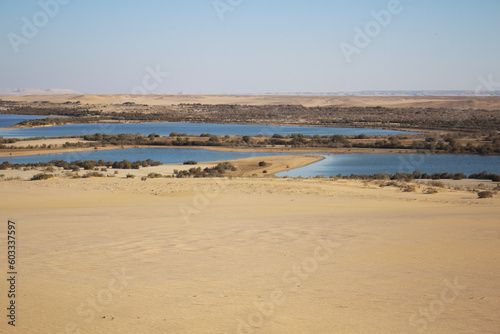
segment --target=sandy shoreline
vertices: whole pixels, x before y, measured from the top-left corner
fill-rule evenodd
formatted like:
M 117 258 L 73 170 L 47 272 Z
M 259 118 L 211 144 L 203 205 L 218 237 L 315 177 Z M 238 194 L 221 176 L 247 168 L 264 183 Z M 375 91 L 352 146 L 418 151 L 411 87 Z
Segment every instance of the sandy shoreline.
M 417 333 L 425 327 L 427 333 L 495 333 L 500 324 L 497 312 L 500 307 L 500 242 L 500 198 L 479 200 L 475 193 L 442 189 L 438 194 L 404 193 L 393 187 L 380 188 L 377 184 L 346 180 L 245 178 L 221 179 L 121 179 L 117 178 L 59 179 L 43 181 L 18 181 L 0 182 L 0 193 L 7 194 L 0 203 L 3 220 L 12 219 L 18 224 L 19 319 L 16 328 L 8 333 L 64 333 L 66 328 L 84 333 L 302 333 Z M 420 314 L 421 310 L 432 311 L 432 320 Z M 7 282 L 2 280 L 0 291 L 7 291 Z M 6 252 L 0 252 L 0 260 L 6 262 Z M 4 320 L 0 325 L 0 331 L 8 330 Z M 6 231 L 1 230 L 0 237 L 6 240 Z
M 222 162 L 229 161 L 236 167 L 236 171 L 227 171 L 226 174 L 231 177 L 239 177 L 258 176 L 263 177 L 285 171 L 306 166 L 325 159 L 324 157 L 311 155 L 301 155 L 295 156 L 292 155 L 288 156 L 276 156 L 254 157 L 230 160 L 207 162 L 194 165 L 174 164 L 167 164 L 158 166 L 136 169 L 120 169 L 97 167 L 95 171 L 103 174 L 103 177 L 110 177 L 125 178 L 129 173 L 135 177 L 145 177 L 152 173 L 160 174 L 163 176 L 174 176 L 174 171 L 188 170 L 192 168 L 211 168 Z M 41 173 L 50 173 L 56 177 L 67 178 L 73 178 L 75 175 L 82 176 L 91 171 L 81 170 L 76 173 L 60 168 L 54 167 L 52 172 L 46 172 L 46 168 L 42 167 L 36 168 L 0 170 L 0 174 L 5 179 L 10 179 L 14 178 L 18 179 L 27 180 L 31 179 L 35 175 Z M 266 162 L 265 166 L 258 166 L 262 161 Z
M 102 147 L 98 147 L 97 150 L 114 150 L 133 148 L 164 148 L 201 149 L 217 151 L 232 152 L 263 152 L 286 153 L 363 153 L 396 154 L 413 154 L 417 153 L 417 150 L 396 149 L 374 149 L 352 148 L 310 148 L 305 149 L 295 148 L 255 148 L 251 147 L 247 148 L 217 147 L 205 146 L 207 147 L 162 146 L 143 146 L 125 145 L 122 147 L 110 146 Z M 0 149 L 0 157 L 9 157 L 38 155 L 62 153 L 66 153 L 92 151 L 96 150 L 93 146 L 89 148 L 70 148 L 66 149 L 61 148 L 45 149 Z

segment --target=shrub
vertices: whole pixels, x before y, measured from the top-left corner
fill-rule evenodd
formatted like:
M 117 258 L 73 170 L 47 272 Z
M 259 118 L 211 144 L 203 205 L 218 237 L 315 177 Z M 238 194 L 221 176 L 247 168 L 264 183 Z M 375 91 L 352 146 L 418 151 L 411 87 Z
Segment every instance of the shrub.
M 427 194 L 434 194 L 438 193 L 438 190 L 434 188 L 428 188 L 422 193 Z
M 101 173 L 95 171 L 93 172 L 87 172 L 84 176 L 83 174 L 82 178 L 99 177 L 104 177 L 104 175 L 105 174 Z
M 261 173 L 267 174 L 268 173 L 267 170 L 263 170 L 263 172 Z
M 32 177 L 31 180 L 44 180 L 49 179 L 54 177 L 54 175 L 53 174 L 43 173 L 39 173 L 41 174 L 37 174 Z
M 153 173 L 149 173 L 147 176 L 147 178 L 162 178 L 163 176 L 162 174 L 158 173 L 151 172 Z
M 453 179 L 456 180 L 462 180 L 467 178 L 467 176 L 465 174 L 461 173 L 455 173 L 457 174 L 453 174 Z
M 193 160 L 190 160 L 186 161 L 182 164 L 187 165 L 194 165 L 198 164 L 198 162 Z
M 144 176 L 142 178 L 141 176 L 141 181 L 145 181 L 149 178 L 145 176 Z
M 133 178 L 131 179 L 135 178 L 135 175 L 131 174 L 127 174 L 126 177 L 127 178 Z
M 259 162 L 259 166 L 262 167 L 268 166 L 266 165 L 268 164 L 264 161 L 260 161 L 262 162 Z
M 398 183 L 394 181 L 392 181 L 385 183 L 384 187 L 385 186 L 396 186 L 396 187 L 400 185 Z
M 440 181 L 433 181 L 429 182 L 429 185 L 436 187 L 443 188 L 445 187 L 444 183 Z
M 478 193 L 478 197 L 483 199 L 487 198 L 491 198 L 493 197 L 493 193 L 490 191 L 483 191 Z
M 415 192 L 416 190 L 416 189 L 414 185 L 407 185 L 402 188 L 403 192 Z
M 6 161 L 0 164 L 0 170 L 5 170 L 13 166 L 13 164 L 12 164 L 7 161 Z
M 494 182 L 500 182 L 500 175 L 498 174 L 490 174 L 488 175 L 489 179 L 490 179 Z

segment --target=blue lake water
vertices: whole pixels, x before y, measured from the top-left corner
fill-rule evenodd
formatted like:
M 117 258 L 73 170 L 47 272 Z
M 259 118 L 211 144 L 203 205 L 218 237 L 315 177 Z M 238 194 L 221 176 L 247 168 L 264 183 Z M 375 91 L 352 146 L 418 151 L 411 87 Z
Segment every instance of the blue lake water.
M 304 177 L 311 177 L 319 175 L 323 175 L 327 177 L 340 174 L 344 175 L 359 174 L 369 175 L 379 173 L 383 174 L 406 173 L 411 173 L 415 170 L 419 170 L 423 173 L 431 174 L 436 172 L 441 173 L 463 173 L 467 175 L 484 171 L 500 174 L 500 156 L 458 155 L 392 154 L 319 154 L 325 157 L 325 159 L 314 164 L 282 173 L 278 173 L 277 176 Z
M 317 154 L 325 157 L 326 159 L 308 166 L 277 174 L 278 176 L 303 177 L 311 177 L 319 175 L 329 176 L 338 175 L 387 173 L 392 174 L 399 172 L 405 172 L 410 173 L 417 169 L 424 173 L 444 172 L 455 173 L 461 172 L 466 174 L 479 173 L 485 170 L 491 173 L 500 174 L 500 156 L 456 155 L 392 154 Z M 7 161 L 14 163 L 45 162 L 57 159 L 68 161 L 83 160 L 93 160 L 120 161 L 126 159 L 131 161 L 151 159 L 162 162 L 166 164 L 181 163 L 188 160 L 194 160 L 200 162 L 228 160 L 248 157 L 282 155 L 298 155 L 294 153 L 229 152 L 212 151 L 202 149 L 162 148 L 138 148 L 134 149 L 92 151 L 18 157 L 0 158 L 0 162 Z
M 47 116 L 38 116 L 18 115 L 0 115 L 0 128 L 4 128 L 11 127 L 16 124 L 26 120 L 39 119 L 45 118 Z M 0 131 L 0 136 L 2 136 L 2 131 Z
M 276 134 L 287 135 L 296 133 L 300 133 L 306 135 L 332 135 L 336 134 L 345 135 L 357 135 L 361 134 L 372 135 L 382 135 L 415 134 L 410 132 L 378 129 L 351 128 L 313 127 L 291 126 L 253 125 L 229 124 L 213 124 L 209 123 L 205 124 L 195 123 L 102 123 L 100 124 L 73 124 L 57 126 L 36 128 L 0 130 L 0 136 L 8 138 L 51 137 L 80 135 L 100 133 L 107 134 L 120 134 L 124 133 L 148 135 L 154 133 L 163 136 L 168 136 L 171 132 L 184 133 L 191 135 L 199 135 L 203 133 L 207 133 L 215 135 L 271 135 Z M 5 115 L 0 115 L 0 120 L 4 118 Z

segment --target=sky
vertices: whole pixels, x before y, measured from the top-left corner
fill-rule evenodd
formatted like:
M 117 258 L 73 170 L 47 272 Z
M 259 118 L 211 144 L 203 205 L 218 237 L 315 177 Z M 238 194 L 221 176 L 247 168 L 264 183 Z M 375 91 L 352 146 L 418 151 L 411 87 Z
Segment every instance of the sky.
M 144 0 L 140 1 L 96 0 L 0 0 L 0 88 L 62 88 L 90 94 L 138 93 L 153 94 L 199 93 L 204 94 L 257 94 L 271 92 L 338 92 L 394 90 L 466 90 L 500 88 L 500 0 L 286 0 Z

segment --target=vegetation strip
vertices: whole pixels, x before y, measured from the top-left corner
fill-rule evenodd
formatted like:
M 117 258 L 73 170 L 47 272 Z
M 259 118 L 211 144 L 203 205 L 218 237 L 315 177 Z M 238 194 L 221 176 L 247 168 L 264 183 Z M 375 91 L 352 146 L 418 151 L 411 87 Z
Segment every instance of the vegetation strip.
M 122 122 L 126 121 L 143 122 L 166 122 L 260 124 L 305 125 L 335 127 L 346 127 L 400 129 L 430 129 L 470 131 L 480 131 L 495 130 L 500 128 L 500 119 L 497 111 L 468 109 L 464 110 L 445 108 L 422 108 L 348 107 L 329 106 L 317 107 L 305 107 L 301 105 L 242 105 L 228 104 L 218 105 L 184 104 L 165 106 L 155 106 L 141 105 L 130 102 L 112 105 L 114 111 L 103 111 L 108 106 L 96 105 L 82 105 L 78 102 L 53 103 L 45 102 L 28 104 L 19 102 L 0 101 L 0 113 L 45 116 L 64 116 L 64 118 L 49 118 L 20 122 L 19 126 L 29 127 L 81 123 L 96 123 L 104 121 Z

